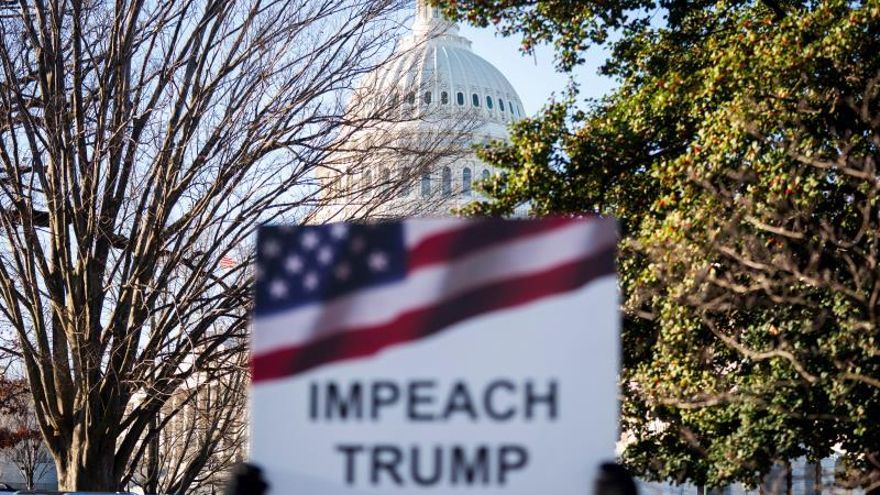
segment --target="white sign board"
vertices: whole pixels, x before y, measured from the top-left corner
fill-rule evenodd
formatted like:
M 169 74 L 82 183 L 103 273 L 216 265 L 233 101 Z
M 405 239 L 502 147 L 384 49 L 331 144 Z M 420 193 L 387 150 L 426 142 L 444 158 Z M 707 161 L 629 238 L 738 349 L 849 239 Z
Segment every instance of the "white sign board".
M 408 220 L 402 223 L 263 228 L 259 235 L 257 298 L 253 335 L 253 363 L 251 461 L 265 470 L 271 493 L 335 494 L 481 493 L 579 495 L 589 492 L 598 463 L 612 459 L 617 438 L 619 326 L 618 300 L 614 266 L 615 226 L 607 219 L 548 219 L 544 220 Z

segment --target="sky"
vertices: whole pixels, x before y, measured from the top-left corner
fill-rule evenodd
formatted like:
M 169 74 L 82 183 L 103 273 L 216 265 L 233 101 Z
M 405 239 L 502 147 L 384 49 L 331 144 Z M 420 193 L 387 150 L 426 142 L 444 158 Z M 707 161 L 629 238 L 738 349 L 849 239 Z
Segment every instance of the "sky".
M 502 72 L 517 91 L 528 114 L 533 116 L 555 94 L 559 95 L 565 90 L 568 80 L 568 75 L 557 72 L 554 68 L 553 47 L 541 46 L 536 49 L 534 56 L 525 56 L 519 50 L 519 38 L 504 38 L 496 34 L 493 28 L 482 29 L 460 24 L 460 34 L 471 40 L 474 52 L 493 64 Z M 574 70 L 575 81 L 579 83 L 582 98 L 599 98 L 614 89 L 615 81 L 597 74 L 597 70 L 607 55 L 601 50 L 593 48 L 586 55 L 586 63 Z

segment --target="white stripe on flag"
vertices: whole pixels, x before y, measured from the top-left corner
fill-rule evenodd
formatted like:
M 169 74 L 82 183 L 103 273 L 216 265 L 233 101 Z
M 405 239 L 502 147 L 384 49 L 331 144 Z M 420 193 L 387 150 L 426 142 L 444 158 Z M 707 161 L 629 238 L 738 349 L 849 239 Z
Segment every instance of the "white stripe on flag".
M 404 228 L 405 244 L 407 248 L 411 248 L 415 246 L 425 239 L 444 233 L 461 229 L 470 226 L 476 222 L 470 219 L 452 218 L 438 218 L 434 219 L 418 219 L 408 220 L 404 222 Z
M 314 303 L 274 315 L 258 317 L 259 332 L 254 333 L 253 354 L 259 355 L 283 348 L 298 346 L 317 338 L 324 337 L 356 327 L 371 326 L 390 322 L 402 312 L 434 305 L 471 289 L 503 280 L 542 272 L 588 257 L 614 245 L 616 233 L 599 222 L 577 222 L 561 228 L 528 236 L 484 249 L 445 264 L 427 266 L 414 272 L 401 282 L 357 292 L 326 303 Z

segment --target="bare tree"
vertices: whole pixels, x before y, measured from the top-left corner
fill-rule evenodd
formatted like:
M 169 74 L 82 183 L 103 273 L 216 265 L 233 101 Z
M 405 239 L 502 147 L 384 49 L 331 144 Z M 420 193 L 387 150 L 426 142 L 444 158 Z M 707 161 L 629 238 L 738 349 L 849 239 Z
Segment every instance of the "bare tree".
M 140 486 L 147 493 L 222 493 L 227 474 L 234 465 L 244 459 L 247 434 L 247 389 L 249 382 L 246 354 L 238 353 L 230 356 L 227 362 L 213 364 L 210 369 L 200 371 L 178 389 L 156 418 L 156 423 L 150 427 L 141 446 L 146 452 L 141 463 L 132 465 L 131 470 L 124 481 Z
M 55 462 L 61 489 L 119 490 L 145 454 L 144 442 L 157 432 L 151 425 L 179 390 L 197 375 L 243 350 L 229 343 L 243 342 L 252 280 L 248 243 L 257 222 L 302 221 L 334 195 L 350 199 L 316 175 L 356 132 L 378 121 L 409 119 L 380 104 L 355 117 L 345 107 L 356 80 L 386 61 L 402 26 L 399 0 L 169 0 L 163 1 L 23 0 L 16 5 L 3 4 L 0 53 L 0 225 L 5 238 L 0 250 L 0 312 L 14 333 L 30 383 L 39 428 Z M 190 473 L 177 482 L 180 487 L 196 479 Z M 235 259 L 235 267 L 222 268 L 221 260 Z

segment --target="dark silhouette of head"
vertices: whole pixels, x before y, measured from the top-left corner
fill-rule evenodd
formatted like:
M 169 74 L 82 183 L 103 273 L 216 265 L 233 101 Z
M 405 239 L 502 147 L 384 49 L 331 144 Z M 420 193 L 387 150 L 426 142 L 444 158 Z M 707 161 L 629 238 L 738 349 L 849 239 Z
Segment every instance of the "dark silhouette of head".
M 268 490 L 268 485 L 262 475 L 262 470 L 258 467 L 251 464 L 243 463 L 236 466 L 231 473 L 231 477 L 225 491 L 225 495 L 265 495 Z
M 638 495 L 638 491 L 634 480 L 627 470 L 622 466 L 616 463 L 607 462 L 600 465 L 599 472 L 595 481 L 594 490 L 594 495 Z

